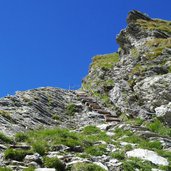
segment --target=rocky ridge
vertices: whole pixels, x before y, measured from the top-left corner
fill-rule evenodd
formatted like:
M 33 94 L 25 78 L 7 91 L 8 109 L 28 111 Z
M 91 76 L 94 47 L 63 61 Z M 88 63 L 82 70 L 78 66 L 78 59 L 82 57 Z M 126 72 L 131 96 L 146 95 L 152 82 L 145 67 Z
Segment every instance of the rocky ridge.
M 126 29 L 122 30 L 117 37 L 117 41 L 120 46 L 119 50 L 115 53 L 95 56 L 90 67 L 88 75 L 83 79 L 82 90 L 66 90 L 49 87 L 45 87 L 21 92 L 17 92 L 15 96 L 8 96 L 0 99 L 0 170 L 14 170 L 19 171 L 23 170 L 52 171 L 98 171 L 122 171 L 142 170 L 149 171 L 171 170 L 171 124 L 170 120 L 171 114 L 171 42 L 171 22 L 158 19 L 152 19 L 147 15 L 135 10 L 129 13 L 127 20 L 128 25 Z

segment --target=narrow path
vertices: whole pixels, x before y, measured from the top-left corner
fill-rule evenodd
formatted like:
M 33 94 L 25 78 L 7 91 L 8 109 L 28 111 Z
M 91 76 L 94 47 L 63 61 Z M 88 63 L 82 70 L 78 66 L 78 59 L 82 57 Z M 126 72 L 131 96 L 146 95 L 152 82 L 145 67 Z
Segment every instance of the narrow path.
M 88 94 L 86 92 L 82 91 L 77 91 L 76 96 L 77 94 L 77 97 L 83 104 L 87 106 L 90 111 L 93 111 L 98 113 L 102 115 L 104 115 L 105 121 L 106 122 L 121 122 L 121 120 L 116 116 L 112 115 L 112 113 L 108 111 L 103 107 L 101 107 L 103 106 L 98 103 L 96 99 L 90 96 L 88 96 Z

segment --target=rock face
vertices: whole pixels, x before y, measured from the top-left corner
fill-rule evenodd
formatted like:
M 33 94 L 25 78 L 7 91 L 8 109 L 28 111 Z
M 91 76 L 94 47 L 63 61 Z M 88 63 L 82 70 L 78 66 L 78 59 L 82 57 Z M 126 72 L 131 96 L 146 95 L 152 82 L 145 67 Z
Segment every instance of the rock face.
M 48 88 L 43 88 L 31 90 L 23 92 L 17 92 L 15 96 L 8 96 L 1 99 L 0 100 L 0 130 L 9 135 L 11 135 L 17 132 L 23 131 L 27 129 L 34 129 L 42 127 L 47 127 L 56 126 L 60 124 L 59 122 L 52 118 L 56 115 L 58 115 L 64 122 L 67 118 L 63 116 L 65 112 L 66 105 L 71 101 L 74 96 L 74 92 L 65 90 L 47 87 Z
M 158 106 L 165 105 L 163 104 L 168 104 L 171 100 L 171 73 L 168 73 L 168 74 L 152 76 L 153 77 L 148 77 L 139 82 L 134 86 L 134 90 L 135 92 L 138 96 L 143 102 L 148 104 L 148 108 L 152 111 L 154 111 L 155 107 Z
M 138 117 L 149 118 L 156 113 L 154 110 L 162 105 L 167 105 L 171 100 L 171 89 L 170 85 L 171 75 L 171 30 L 170 22 L 157 19 L 152 19 L 148 16 L 138 11 L 131 11 L 128 16 L 127 21 L 128 25 L 126 29 L 122 30 L 117 37 L 117 42 L 119 43 L 120 47 L 118 51 L 113 57 L 113 65 L 108 65 L 103 63 L 97 67 L 97 61 L 103 57 L 102 61 L 105 59 L 109 61 L 111 54 L 102 56 L 96 56 L 93 60 L 88 76 L 83 81 L 83 88 L 103 100 L 106 99 L 106 104 L 116 112 L 116 114 L 125 114 L 131 117 Z M 116 57 L 118 53 L 119 58 Z M 162 28 L 166 26 L 166 29 Z

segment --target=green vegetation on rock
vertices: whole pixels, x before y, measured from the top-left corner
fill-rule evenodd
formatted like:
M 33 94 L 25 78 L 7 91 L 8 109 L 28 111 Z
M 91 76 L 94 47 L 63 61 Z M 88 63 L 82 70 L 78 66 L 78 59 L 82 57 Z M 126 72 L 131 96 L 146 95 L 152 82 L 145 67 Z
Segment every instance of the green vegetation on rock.
M 164 39 L 160 38 L 155 38 L 151 40 L 150 40 L 145 43 L 145 46 L 149 49 L 145 54 L 145 55 L 148 60 L 152 60 L 156 58 L 157 57 L 162 54 L 163 50 L 166 48 L 171 48 L 171 38 Z
M 45 157 L 44 160 L 44 166 L 48 168 L 55 168 L 56 170 L 57 171 L 65 171 L 65 166 L 58 158 L 52 157 L 54 158 Z
M 140 54 L 139 50 L 138 49 L 134 47 L 135 48 L 131 48 L 130 53 L 133 58 L 138 58 Z
M 151 171 L 152 168 L 154 168 L 154 165 L 149 162 L 141 160 L 137 158 L 132 158 L 128 160 L 125 160 L 123 163 L 123 170 L 126 171 L 132 171 L 136 169 L 139 169 L 143 171 Z
M 66 110 L 66 114 L 70 116 L 72 116 L 76 113 L 74 112 L 77 112 L 77 109 L 75 104 L 71 103 L 67 105 Z
M 1 142 L 7 143 L 11 143 L 12 141 L 13 140 L 2 133 L 0 131 L 0 142 L 3 141 Z
M 71 171 L 106 171 L 106 170 L 95 164 L 89 163 L 77 163 L 73 165 L 71 169 Z
M 115 63 L 117 63 L 119 60 L 119 54 L 117 53 L 110 53 L 112 54 L 101 55 L 95 56 L 93 59 L 93 61 L 91 67 L 94 69 L 100 68 L 107 69 L 111 69 Z
M 150 30 L 156 30 L 165 32 L 167 34 L 171 34 L 171 22 L 169 21 L 161 20 L 157 19 L 150 21 L 139 19 L 135 21 L 137 22 L 136 23 L 142 27 L 143 29 Z
M 47 144 L 48 143 L 42 142 L 37 142 L 36 140 L 36 142 L 32 144 L 33 148 L 33 151 L 37 153 L 38 153 L 43 156 L 44 155 L 46 154 Z
M 15 134 L 15 141 L 19 142 L 23 142 L 27 140 L 28 139 L 28 135 L 22 132 L 19 132 Z
M 9 112 L 5 110 L 0 110 L 0 115 L 10 120 L 11 120 L 11 116 L 10 112 Z
M 120 160 L 124 160 L 125 159 L 125 155 L 124 151 L 117 151 L 115 152 L 114 152 L 110 155 L 114 158 Z
M 164 125 L 160 120 L 156 119 L 155 118 L 153 122 L 146 122 L 146 127 L 153 132 L 158 133 L 160 135 L 167 136 L 171 137 L 171 128 L 169 128 L 169 127 Z
M 84 127 L 83 132 L 83 134 L 87 135 L 96 134 L 100 133 L 102 131 L 100 129 L 95 126 L 92 125 Z
M 23 169 L 23 171 L 35 171 L 35 168 L 33 167 L 30 167 Z
M 17 150 L 9 148 L 9 149 L 6 150 L 4 154 L 5 159 L 10 159 L 20 161 L 22 161 L 26 155 L 31 154 L 32 154 L 32 152 L 27 150 L 18 150 L 20 149 Z
M 101 156 L 105 154 L 106 152 L 106 145 L 96 145 L 88 147 L 85 149 L 85 151 L 86 153 L 91 155 L 94 156 Z

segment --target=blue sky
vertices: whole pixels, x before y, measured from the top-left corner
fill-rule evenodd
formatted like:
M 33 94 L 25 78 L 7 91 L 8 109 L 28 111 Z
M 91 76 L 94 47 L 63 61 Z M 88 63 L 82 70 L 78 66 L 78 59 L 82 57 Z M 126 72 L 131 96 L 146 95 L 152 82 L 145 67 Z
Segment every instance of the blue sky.
M 65 88 L 71 87 L 72 88 L 79 88 L 82 78 L 87 74 L 89 65 L 93 56 L 99 54 L 111 53 L 117 50 L 118 46 L 116 43 L 115 38 L 119 31 L 126 26 L 126 17 L 128 12 L 133 9 L 136 9 L 149 14 L 151 17 L 171 20 L 170 11 L 171 1 L 169 0 L 113 0 L 30 0 L 0 0 L 0 77 L 0 96 L 4 96 L 8 94 L 14 94 L 15 91 L 20 90 L 25 90 L 39 87 L 50 86 Z

